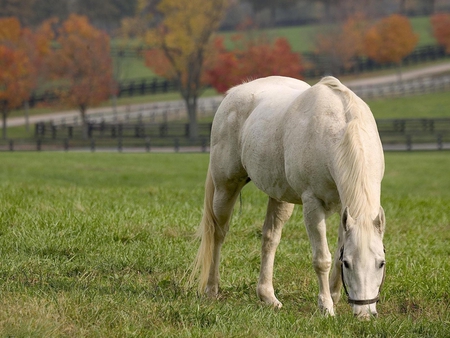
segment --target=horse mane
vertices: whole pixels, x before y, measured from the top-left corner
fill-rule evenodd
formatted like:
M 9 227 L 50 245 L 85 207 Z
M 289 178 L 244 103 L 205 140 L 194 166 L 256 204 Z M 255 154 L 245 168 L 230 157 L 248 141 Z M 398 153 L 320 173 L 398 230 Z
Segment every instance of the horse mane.
M 337 145 L 335 161 L 335 178 L 341 201 L 342 208 L 349 207 L 349 214 L 358 221 L 359 227 L 366 228 L 361 230 L 369 230 L 368 227 L 373 227 L 372 217 L 371 213 L 379 208 L 376 196 L 376 192 L 373 191 L 368 170 L 367 157 L 369 149 L 365 148 L 363 141 L 368 132 L 366 127 L 373 117 L 371 113 L 367 115 L 368 106 L 361 100 L 349 89 L 334 77 L 325 77 L 319 82 L 332 89 L 343 98 L 346 127 L 343 136 Z M 366 234 L 371 232 L 363 231 Z

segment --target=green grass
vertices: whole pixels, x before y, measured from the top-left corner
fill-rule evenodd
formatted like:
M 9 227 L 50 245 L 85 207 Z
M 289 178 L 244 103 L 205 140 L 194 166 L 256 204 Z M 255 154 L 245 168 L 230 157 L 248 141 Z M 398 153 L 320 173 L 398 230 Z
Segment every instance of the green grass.
M 413 96 L 402 97 L 371 100 L 366 101 L 370 107 L 376 119 L 403 118 L 433 118 L 450 117 L 450 96 L 448 92 L 439 92 L 435 93 Z
M 324 25 L 314 24 L 312 25 L 307 25 L 287 27 L 281 27 L 261 30 L 262 32 L 271 38 L 284 37 L 290 42 L 293 50 L 303 53 L 308 52 L 312 52 L 314 49 L 314 40 L 316 35 Z M 431 45 L 436 44 L 436 40 L 433 36 L 429 17 L 415 17 L 410 19 L 411 24 L 414 32 L 418 34 L 419 39 L 418 46 Z M 228 33 L 221 33 L 221 35 L 228 39 L 232 35 L 236 32 L 230 32 Z M 232 47 L 231 41 L 227 41 L 227 46 Z
M 19 337 L 129 337 L 133 336 L 172 337 L 446 337 L 450 335 L 449 257 L 450 223 L 450 154 L 446 152 L 387 154 L 382 200 L 387 216 L 385 243 L 387 251 L 387 277 L 378 309 L 381 317 L 370 322 L 359 322 L 352 317 L 350 307 L 342 301 L 337 305 L 337 318 L 323 318 L 316 308 L 317 282 L 311 263 L 310 247 L 302 222 L 301 207 L 297 209 L 285 228 L 277 256 L 274 281 L 277 294 L 285 306 L 279 311 L 274 311 L 257 300 L 255 289 L 259 267 L 260 233 L 267 198 L 250 184 L 243 190 L 241 211 L 235 213 L 222 256 L 221 298 L 215 302 L 197 296 L 194 289 L 186 286 L 184 276 L 197 250 L 193 235 L 201 216 L 203 185 L 208 159 L 207 154 L 151 154 L 45 153 L 3 153 L 0 165 L 0 292 L 0 335 Z M 337 216 L 329 221 L 329 243 L 333 250 L 336 242 Z

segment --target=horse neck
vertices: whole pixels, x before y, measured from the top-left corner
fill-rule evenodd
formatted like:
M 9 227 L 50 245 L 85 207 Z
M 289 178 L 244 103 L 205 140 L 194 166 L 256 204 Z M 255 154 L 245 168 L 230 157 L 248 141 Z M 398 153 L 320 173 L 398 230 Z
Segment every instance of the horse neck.
M 338 147 L 336 155 L 336 182 L 341 200 L 342 208 L 349 207 L 350 214 L 355 218 L 362 218 L 369 217 L 373 219 L 376 217 L 380 206 L 380 183 L 377 178 L 378 174 L 375 167 L 376 160 L 369 156 L 373 156 L 370 144 L 365 144 L 362 140 L 371 139 L 366 137 L 364 128 L 361 124 L 361 119 L 355 118 L 348 123 L 342 139 Z
M 348 207 L 350 214 L 354 217 L 376 217 L 380 206 L 380 186 L 382 174 L 384 170 L 384 159 L 375 121 L 369 107 L 349 89 L 333 77 L 326 77 L 319 82 L 329 87 L 342 99 L 346 127 L 342 139 L 338 142 L 335 154 L 334 169 L 334 175 L 343 208 Z

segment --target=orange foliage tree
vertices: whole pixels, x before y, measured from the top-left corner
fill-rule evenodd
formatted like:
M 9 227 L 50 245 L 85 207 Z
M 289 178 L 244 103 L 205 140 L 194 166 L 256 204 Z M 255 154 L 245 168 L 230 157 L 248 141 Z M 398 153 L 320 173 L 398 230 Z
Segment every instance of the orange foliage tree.
M 79 108 L 84 129 L 85 137 L 87 134 L 87 123 L 86 112 L 88 108 L 99 104 L 108 99 L 115 89 L 115 85 L 112 72 L 112 62 L 110 54 L 110 40 L 107 34 L 93 27 L 85 16 L 81 16 L 72 14 L 59 28 L 57 41 L 60 47 L 56 50 L 52 63 L 52 71 L 54 78 L 63 81 L 63 86 L 59 94 L 63 103 Z
M 434 37 L 435 37 L 439 44 L 445 48 L 447 54 L 450 54 L 450 14 L 439 13 L 431 17 L 431 21 L 433 32 Z
M 35 32 L 21 26 L 18 18 L 0 18 L 0 108 L 2 116 L 2 124 L 3 126 L 2 135 L 5 139 L 7 135 L 6 125 L 7 117 L 10 111 L 22 105 L 29 97 L 32 90 L 36 87 L 39 75 L 44 75 L 42 63 L 44 59 L 50 52 L 50 43 L 52 36 L 48 28 L 50 22 L 46 22 Z
M 418 35 L 413 30 L 408 18 L 400 15 L 394 14 L 379 21 L 367 31 L 365 38 L 365 51 L 368 57 L 379 63 L 388 63 L 390 62 L 398 64 L 400 70 L 402 60 L 413 51 L 417 44 L 418 40 Z
M 230 50 L 225 50 L 223 38 L 219 37 L 215 39 L 215 45 L 216 55 L 208 62 L 208 66 L 205 76 L 205 81 L 212 85 L 217 91 L 222 93 L 233 86 L 248 80 L 273 75 L 288 76 L 297 78 L 301 78 L 301 72 L 303 69 L 300 54 L 292 51 L 290 44 L 285 38 L 278 38 L 271 42 L 263 36 L 255 39 L 246 39 L 241 35 L 237 35 L 232 38 L 234 44 L 234 48 Z
M 364 36 L 368 27 L 366 18 L 361 14 L 357 14 L 347 19 L 342 25 L 330 27 L 323 32 L 318 33 L 315 40 L 315 52 L 320 55 L 325 56 L 330 73 L 338 72 L 340 68 L 348 69 L 353 66 L 357 57 L 364 54 Z
M 146 53 L 146 65 L 151 68 L 154 72 L 167 78 L 175 79 L 178 83 L 180 92 L 186 104 L 189 121 L 189 136 L 192 140 L 198 137 L 198 130 L 196 113 L 198 96 L 204 89 L 202 78 L 205 61 L 211 50 L 211 36 L 218 27 L 225 12 L 228 0 L 161 0 L 156 8 L 162 16 L 162 20 L 157 27 L 147 33 L 146 40 L 152 51 Z

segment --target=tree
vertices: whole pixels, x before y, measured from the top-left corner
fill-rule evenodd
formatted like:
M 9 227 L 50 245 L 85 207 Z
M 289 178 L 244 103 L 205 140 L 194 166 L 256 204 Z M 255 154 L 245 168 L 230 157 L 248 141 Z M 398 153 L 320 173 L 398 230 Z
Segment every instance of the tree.
M 30 84 L 28 80 L 28 77 L 32 71 L 31 63 L 29 59 L 23 51 L 17 50 L 1 45 L 0 46 L 0 67 L 2 70 L 0 73 L 0 106 L 2 117 L 2 135 L 3 139 L 7 139 L 7 118 L 9 111 L 22 105 L 23 101 L 27 100 L 30 94 Z
M 302 64 L 300 54 L 293 52 L 289 43 L 285 38 L 277 38 L 272 42 L 263 36 L 253 39 L 246 39 L 241 35 L 237 35 L 232 38 L 235 47 L 231 50 L 226 50 L 224 46 L 223 38 L 215 38 L 215 46 L 216 54 L 209 62 L 206 72 L 206 81 L 214 87 L 219 92 L 223 93 L 231 87 L 248 80 L 273 75 L 288 76 L 297 78 L 301 78 Z
M 357 57 L 363 55 L 364 51 L 364 35 L 367 30 L 367 22 L 364 15 L 360 14 L 357 14 L 347 19 L 342 25 L 336 25 L 330 26 L 323 32 L 318 33 L 315 40 L 315 52 L 320 55 L 326 57 L 327 71 L 331 73 L 338 72 L 340 68 L 350 69 L 353 66 Z
M 25 28 L 23 28 L 17 18 L 12 17 L 0 19 L 0 108 L 2 116 L 3 129 L 2 133 L 4 140 L 7 135 L 6 122 L 8 114 L 11 110 L 20 106 L 28 99 L 32 90 L 36 87 L 38 75 L 43 73 L 38 71 L 40 63 L 44 56 L 49 52 L 50 40 L 47 27 L 41 27 L 36 34 Z
M 399 71 L 401 68 L 402 59 L 412 52 L 417 44 L 418 40 L 418 35 L 414 33 L 409 21 L 406 17 L 400 15 L 394 14 L 379 21 L 369 29 L 365 37 L 365 51 L 368 57 L 379 63 L 396 63 L 399 67 Z M 401 77 L 401 72 L 398 73 Z
M 86 17 L 73 14 L 59 28 L 57 41 L 61 47 L 55 53 L 52 63 L 53 78 L 63 81 L 64 85 L 60 90 L 60 95 L 62 102 L 72 106 L 78 107 L 80 112 L 85 136 L 87 136 L 87 125 L 86 112 L 89 107 L 97 105 L 108 99 L 115 89 L 115 85 L 112 74 L 112 62 L 110 54 L 110 40 L 107 34 L 92 27 Z
M 434 36 L 439 44 L 445 48 L 447 54 L 450 54 L 450 14 L 439 13 L 441 14 L 436 14 L 431 17 L 431 22 Z
M 198 97 L 204 88 L 202 77 L 205 60 L 211 48 L 211 36 L 218 27 L 226 9 L 227 0 L 163 0 L 156 6 L 163 19 L 156 27 L 148 32 L 146 40 L 150 47 L 158 51 L 146 53 L 146 64 L 157 73 L 161 73 L 162 55 L 165 60 L 165 66 L 169 66 L 164 76 L 174 79 L 178 82 L 180 92 L 186 104 L 189 118 L 189 137 L 195 140 L 198 136 L 198 129 L 196 115 Z

